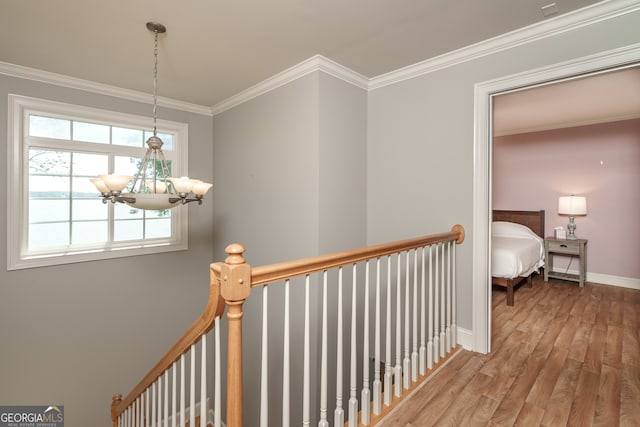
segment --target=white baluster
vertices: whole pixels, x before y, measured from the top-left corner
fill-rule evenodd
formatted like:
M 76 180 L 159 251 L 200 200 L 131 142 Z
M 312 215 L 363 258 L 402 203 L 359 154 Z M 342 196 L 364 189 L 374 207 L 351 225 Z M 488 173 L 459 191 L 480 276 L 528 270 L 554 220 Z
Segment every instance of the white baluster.
M 195 344 L 193 344 L 190 349 L 190 397 L 189 420 L 189 426 L 195 425 L 195 378 L 196 378 L 195 369 L 196 365 L 195 356 L 196 349 L 195 348 Z
M 310 314 L 309 313 L 310 309 L 309 304 L 309 284 L 310 276 L 306 274 L 305 281 L 304 319 L 304 338 L 303 361 L 303 426 L 310 426 L 310 340 L 309 336 L 310 332 L 309 318 Z
M 168 389 L 169 391 L 168 384 L 168 369 L 164 374 L 164 415 L 163 419 L 164 421 L 164 427 L 168 427 L 168 422 L 169 396 Z
M 432 370 L 434 361 L 433 350 L 433 319 L 434 315 L 433 292 L 433 255 L 432 244 L 429 247 L 429 286 L 428 309 L 428 330 L 427 337 L 428 335 L 427 350 L 427 368 Z
M 380 289 L 381 261 L 379 257 L 376 261 L 376 280 L 375 303 L 375 310 L 374 353 L 374 371 L 373 394 L 373 409 L 374 415 L 379 415 L 382 410 L 382 387 L 380 367 L 381 360 L 380 357 L 380 314 Z
M 445 326 L 446 303 L 446 280 L 445 257 L 445 245 L 443 242 L 441 245 L 442 250 L 441 265 L 441 281 L 440 286 L 441 292 L 441 296 L 440 300 L 441 306 L 440 317 L 441 315 L 440 324 L 440 356 L 443 357 L 446 355 L 445 347 L 446 341 L 445 331 L 446 325 Z
M 157 426 L 160 427 L 162 424 L 162 378 L 161 376 L 157 378 L 158 384 L 157 405 Z
M 446 353 L 450 352 L 452 347 L 451 344 L 451 260 L 451 240 L 447 244 L 447 308 L 447 316 L 445 333 L 446 343 Z
M 365 267 L 365 294 L 363 332 L 363 366 L 362 370 L 363 374 L 363 387 L 361 393 L 361 424 L 368 425 L 370 421 L 370 399 L 369 376 L 369 356 L 370 352 L 369 347 L 369 285 L 370 281 L 369 262 L 367 259 Z
M 145 393 L 145 427 L 150 427 L 150 421 L 151 423 L 150 414 L 150 399 L 151 401 L 150 391 L 151 391 L 148 387 Z
M 201 360 L 200 385 L 201 383 L 200 392 L 200 424 L 202 427 L 206 426 L 207 416 L 207 401 L 206 403 L 207 395 L 207 338 L 206 334 L 203 334 L 201 340 Z
M 411 357 L 411 378 L 413 382 L 417 382 L 418 378 L 418 253 L 417 249 L 414 249 L 413 292 L 413 329 L 412 333 L 413 341 L 413 345 Z
M 328 271 L 324 269 L 323 274 L 322 301 L 322 317 L 321 370 L 320 415 L 320 419 L 318 423 L 318 427 L 329 427 L 328 416 L 328 392 L 327 388 L 328 350 L 328 309 L 327 305 L 328 301 Z
M 221 373 L 221 358 L 220 323 L 220 318 L 219 316 L 214 319 L 215 356 L 214 365 L 215 372 L 214 395 L 214 427 L 221 427 L 221 380 L 222 382 Z
M 172 422 L 172 427 L 177 425 L 177 395 L 176 391 L 177 383 L 177 361 L 173 363 L 172 368 L 172 418 L 171 416 Z
M 337 320 L 336 369 L 336 407 L 334 411 L 334 426 L 344 426 L 344 411 L 342 403 L 343 399 L 342 391 L 343 385 L 343 301 L 342 295 L 343 281 L 343 271 L 342 267 L 338 267 L 338 297 Z
M 386 406 L 390 406 L 392 401 L 392 376 L 393 372 L 391 362 L 391 254 L 387 258 L 387 272 L 386 295 L 386 310 L 385 347 L 386 351 L 385 356 L 384 391 L 384 402 Z
M 157 381 L 155 381 L 152 386 L 152 395 L 151 416 L 151 426 L 155 427 L 157 426 L 156 421 L 156 414 L 157 416 L 156 407 L 156 393 Z
M 290 298 L 290 280 L 286 280 L 285 285 L 285 301 L 284 324 L 284 339 L 283 362 L 283 380 L 282 411 L 282 427 L 289 427 L 290 423 L 290 326 L 289 322 L 290 312 L 289 302 Z
M 185 416 L 186 406 L 185 377 L 185 354 L 183 353 L 180 358 L 180 402 L 180 427 L 185 427 L 186 421 Z
M 356 427 L 358 423 L 357 377 L 357 337 L 356 333 L 357 325 L 357 287 L 356 285 L 357 267 L 354 263 L 352 271 L 352 295 L 351 318 L 351 332 L 350 355 L 350 388 L 349 411 L 349 427 Z
M 426 264 L 426 247 L 422 247 L 421 254 L 421 290 L 420 313 L 420 329 L 421 333 L 420 337 L 419 360 L 419 372 L 421 376 L 426 375 L 426 279 L 426 274 L 425 270 Z
M 140 399 L 138 409 L 138 421 L 136 425 L 137 427 L 141 427 L 145 426 L 144 410 L 146 397 L 146 392 L 143 392 L 140 397 Z
M 440 301 L 439 297 L 440 277 L 439 248 L 439 244 L 436 244 L 435 249 L 435 269 L 434 286 L 435 290 L 434 301 L 434 336 L 433 340 L 434 348 L 434 363 L 438 362 L 440 358 L 439 347 L 439 311 Z
M 401 277 L 401 253 L 397 253 L 397 268 L 396 283 L 397 287 L 396 292 L 396 351 L 394 377 L 394 388 L 395 396 L 399 397 L 401 396 L 402 382 L 402 353 L 401 340 L 402 334 L 401 327 L 402 323 L 401 296 L 401 288 L 402 284 Z
M 260 425 L 262 427 L 268 427 L 268 286 L 264 286 L 262 296 L 263 296 L 262 313 L 262 342 L 261 375 L 261 392 Z
M 410 304 L 410 265 L 409 252 L 406 252 L 405 267 L 405 293 L 404 316 L 404 348 L 403 371 L 403 385 L 405 389 L 409 389 L 411 381 L 411 370 L 410 347 L 411 343 L 410 338 L 410 315 L 411 311 Z
M 142 426 L 141 407 L 142 397 L 142 393 L 136 400 L 136 408 L 135 413 L 136 415 L 134 423 L 135 426 L 138 427 Z
M 452 254 L 453 258 L 452 263 L 452 347 L 458 346 L 457 335 L 457 329 L 456 310 L 457 306 L 456 283 L 456 246 L 452 241 Z

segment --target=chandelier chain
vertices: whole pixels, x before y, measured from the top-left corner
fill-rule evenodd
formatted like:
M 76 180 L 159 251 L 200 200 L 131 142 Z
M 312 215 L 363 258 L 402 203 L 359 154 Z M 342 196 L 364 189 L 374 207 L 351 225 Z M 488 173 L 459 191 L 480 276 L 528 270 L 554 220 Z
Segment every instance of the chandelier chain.
M 158 31 L 157 28 L 154 32 L 154 71 L 153 94 L 153 136 L 157 136 L 157 86 L 158 64 Z

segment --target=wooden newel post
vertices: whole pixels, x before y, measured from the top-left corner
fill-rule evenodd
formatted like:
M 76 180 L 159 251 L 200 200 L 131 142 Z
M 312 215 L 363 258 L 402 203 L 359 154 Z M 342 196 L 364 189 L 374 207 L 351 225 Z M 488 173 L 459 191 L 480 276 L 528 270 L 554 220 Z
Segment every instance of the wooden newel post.
M 121 403 L 122 399 L 122 395 L 118 394 L 115 394 L 112 399 L 111 412 L 113 424 L 113 427 L 118 427 L 118 423 L 117 408 L 120 403 Z
M 242 427 L 243 423 L 242 413 L 243 405 L 243 391 L 242 384 L 243 380 L 242 355 L 242 319 L 243 313 L 242 306 L 251 293 L 251 267 L 246 262 L 242 255 L 246 249 L 241 245 L 237 244 L 230 244 L 225 250 L 228 255 L 224 263 L 220 265 L 220 274 L 221 294 L 225 301 L 228 308 L 227 312 L 228 322 L 228 358 L 227 399 L 227 427 Z

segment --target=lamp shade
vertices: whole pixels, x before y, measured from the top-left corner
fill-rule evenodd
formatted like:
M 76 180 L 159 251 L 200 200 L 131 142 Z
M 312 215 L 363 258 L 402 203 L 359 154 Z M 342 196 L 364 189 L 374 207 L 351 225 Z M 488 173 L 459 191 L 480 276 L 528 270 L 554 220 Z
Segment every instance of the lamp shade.
M 587 215 L 587 207 L 586 198 L 582 196 L 572 196 L 563 196 L 559 197 L 558 208 L 558 213 L 568 215 Z

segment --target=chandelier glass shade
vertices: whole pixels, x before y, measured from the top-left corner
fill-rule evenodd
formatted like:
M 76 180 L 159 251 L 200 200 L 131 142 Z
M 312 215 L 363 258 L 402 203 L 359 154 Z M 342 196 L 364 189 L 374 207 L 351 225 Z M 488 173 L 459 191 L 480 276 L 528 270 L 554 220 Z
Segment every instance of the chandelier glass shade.
M 157 80 L 158 46 L 158 34 L 167 32 L 163 24 L 148 22 L 145 27 L 154 33 L 154 75 L 153 98 L 153 135 L 149 137 L 146 143 L 148 147 L 135 175 L 119 175 L 115 174 L 101 175 L 90 180 L 102 195 L 103 203 L 124 203 L 141 210 L 164 210 L 192 202 L 202 203 L 203 197 L 213 185 L 202 181 L 185 177 L 170 177 L 171 170 L 162 151 L 163 142 L 157 135 Z

